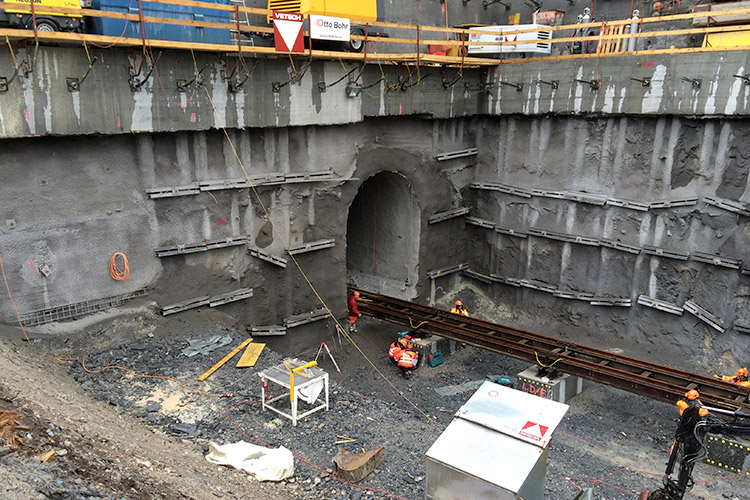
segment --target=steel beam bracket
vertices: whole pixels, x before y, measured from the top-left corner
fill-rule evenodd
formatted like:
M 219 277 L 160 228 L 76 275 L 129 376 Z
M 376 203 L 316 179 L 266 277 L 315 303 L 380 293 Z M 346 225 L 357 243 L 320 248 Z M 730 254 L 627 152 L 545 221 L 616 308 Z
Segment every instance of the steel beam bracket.
M 497 82 L 501 85 L 509 86 L 515 88 L 517 92 L 522 92 L 524 88 L 524 84 L 522 83 L 513 83 L 501 81 Z
M 67 86 L 69 92 L 76 92 L 80 90 L 80 86 L 85 80 L 88 76 L 95 63 L 97 62 L 98 58 L 94 57 L 91 61 L 89 65 L 85 74 L 80 79 L 76 78 L 66 78 L 66 82 Z
M 591 91 L 595 91 L 599 89 L 601 83 L 599 79 L 595 79 L 590 81 L 580 79 L 576 79 L 573 81 L 581 83 L 585 83 L 589 85 Z
M 130 77 L 128 81 L 131 91 L 135 92 L 140 90 L 140 89 L 150 78 L 163 52 L 159 52 L 159 53 L 153 63 L 149 64 L 149 70 L 142 80 L 137 80 L 136 78 L 140 73 L 140 69 L 136 71 L 134 66 L 129 68 Z
M 637 78 L 632 78 L 631 76 L 630 80 L 636 81 L 641 83 L 642 87 L 646 88 L 650 88 L 652 80 L 651 77 L 645 77 L 641 79 Z
M 559 80 L 557 80 L 545 81 L 540 79 L 539 81 L 538 79 L 538 83 L 545 84 L 550 86 L 552 90 L 558 90 L 559 88 Z
M 189 81 L 182 79 L 176 81 L 177 90 L 181 92 L 187 92 L 194 83 L 197 88 L 202 88 L 204 84 L 203 79 L 203 73 L 208 66 L 207 63 L 204 67 L 193 75 L 193 79 Z
M 470 208 L 465 207 L 460 208 L 448 211 L 440 212 L 434 214 L 428 218 L 428 224 L 433 224 L 437 223 L 467 214 L 470 212 Z
M 690 83 L 693 89 L 698 91 L 701 87 L 702 83 L 702 79 L 693 79 L 685 77 L 682 77 L 681 80 Z
M 504 6 L 506 11 L 511 9 L 511 4 L 505 2 L 501 0 L 483 0 L 482 4 L 485 11 L 488 7 L 488 6 L 492 5 L 496 3 L 500 4 Z
M 466 91 L 480 92 L 484 92 L 489 93 L 492 88 L 494 87 L 494 83 L 479 83 L 475 86 L 471 85 L 471 84 L 467 82 L 463 85 Z

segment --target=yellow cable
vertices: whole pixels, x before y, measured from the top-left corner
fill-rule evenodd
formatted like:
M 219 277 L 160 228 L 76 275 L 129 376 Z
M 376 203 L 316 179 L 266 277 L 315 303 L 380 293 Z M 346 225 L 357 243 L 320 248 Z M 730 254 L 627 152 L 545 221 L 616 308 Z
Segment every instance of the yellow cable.
M 563 358 L 559 358 L 557 359 L 549 365 L 546 365 L 541 362 L 536 351 L 534 351 L 535 356 L 537 363 L 541 366 L 545 368 L 550 368 L 556 364 L 556 363 L 562 359 Z
M 12 48 L 12 46 L 9 39 L 7 35 L 6 36 L 6 41 L 8 45 L 13 61 L 15 70 L 18 70 L 18 66 L 16 58 Z
M 411 317 L 409 317 L 409 320 L 411 328 L 415 330 L 417 329 L 424 324 L 426 324 L 430 322 L 426 320 L 419 323 L 415 326 L 414 327 L 413 321 Z
M 90 54 L 85 40 L 84 39 L 83 44 L 84 48 L 87 55 L 87 58 L 89 62 L 89 68 L 93 67 L 92 66 Z
M 330 317 L 342 331 L 347 339 L 389 385 L 418 411 L 427 418 L 434 422 L 434 420 L 422 410 L 413 402 L 388 379 L 364 353 L 348 334 L 327 305 L 305 273 L 295 257 L 289 250 L 289 245 L 284 236 L 273 221 L 269 212 L 256 189 L 255 185 L 252 181 L 233 143 L 206 87 L 203 87 L 219 125 L 225 136 L 231 149 L 249 184 L 258 202 L 263 210 L 267 220 L 271 223 L 273 231 L 283 243 L 290 258 L 299 271 L 305 281 L 327 312 Z

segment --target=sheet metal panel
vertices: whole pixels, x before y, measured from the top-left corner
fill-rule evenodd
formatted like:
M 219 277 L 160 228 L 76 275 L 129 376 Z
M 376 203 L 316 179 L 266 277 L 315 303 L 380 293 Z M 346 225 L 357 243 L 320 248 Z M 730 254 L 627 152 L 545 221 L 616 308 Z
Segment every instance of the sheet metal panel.
M 540 459 L 546 460 L 546 453 L 549 440 L 568 409 L 568 405 L 534 396 L 490 382 L 485 382 L 456 414 L 456 417 L 427 452 L 426 458 L 439 466 L 428 466 L 435 471 L 441 466 L 447 471 L 459 471 L 464 475 L 458 483 L 464 485 L 473 484 L 472 480 L 486 483 L 473 485 L 481 489 L 493 487 L 514 494 L 519 493 L 531 476 L 539 481 Z M 428 497 L 452 499 L 458 489 L 456 481 L 448 481 L 440 474 L 435 473 L 428 477 L 427 491 Z
M 457 413 L 457 417 L 476 423 L 487 428 L 542 448 L 547 446 L 552 434 L 567 411 L 568 406 L 552 401 L 540 398 L 532 397 L 525 393 L 486 381 Z M 529 423 L 536 424 L 538 428 L 531 427 Z

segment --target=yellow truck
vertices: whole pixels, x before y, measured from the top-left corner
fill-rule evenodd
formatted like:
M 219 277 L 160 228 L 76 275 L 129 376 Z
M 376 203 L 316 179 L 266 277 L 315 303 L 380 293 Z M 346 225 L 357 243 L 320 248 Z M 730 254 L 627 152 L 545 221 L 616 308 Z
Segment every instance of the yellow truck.
M 268 0 L 267 8 L 273 11 L 292 12 L 297 13 L 336 17 L 369 21 L 383 20 L 385 0 Z M 351 39 L 346 45 L 347 50 L 354 52 L 361 52 L 364 45 L 363 40 Z M 351 25 L 350 31 L 352 35 L 364 36 L 366 28 L 361 25 Z M 381 31 L 371 27 L 367 30 L 368 36 L 389 36 Z M 269 15 L 269 24 L 271 20 Z
M 53 7 L 80 10 L 89 0 L 33 0 L 37 31 L 80 31 L 82 26 L 82 13 L 68 13 L 50 12 L 44 7 Z M 33 29 L 34 21 L 30 12 L 11 8 L 3 8 L 5 3 L 14 3 L 31 4 L 31 0 L 18 0 L 7 2 L 0 0 L 0 26 L 6 26 L 24 29 Z

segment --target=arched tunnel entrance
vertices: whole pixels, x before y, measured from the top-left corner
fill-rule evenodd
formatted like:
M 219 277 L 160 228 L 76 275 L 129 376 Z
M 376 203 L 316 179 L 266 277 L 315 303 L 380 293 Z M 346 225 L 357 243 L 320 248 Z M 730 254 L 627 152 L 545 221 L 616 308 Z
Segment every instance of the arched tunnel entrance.
M 347 246 L 346 257 L 348 280 L 363 288 L 404 298 L 415 298 L 418 273 L 420 231 L 420 212 L 416 197 L 406 178 L 396 172 L 382 172 L 368 178 L 360 187 L 349 209 L 347 223 Z

